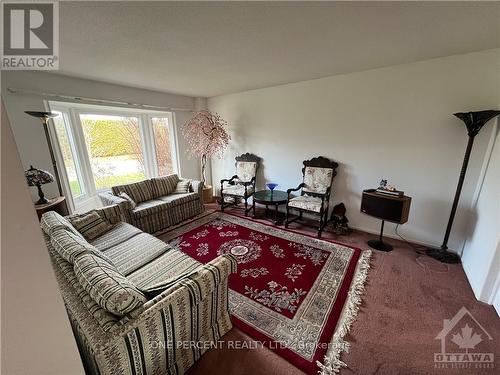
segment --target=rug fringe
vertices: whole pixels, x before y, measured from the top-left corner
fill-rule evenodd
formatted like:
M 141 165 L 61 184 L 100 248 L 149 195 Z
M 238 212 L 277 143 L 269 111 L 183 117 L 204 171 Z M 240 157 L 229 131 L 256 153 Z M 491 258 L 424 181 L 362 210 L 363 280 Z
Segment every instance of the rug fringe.
M 332 338 L 328 351 L 325 356 L 324 363 L 317 361 L 317 365 L 321 369 L 317 372 L 322 375 L 331 375 L 339 372 L 342 367 L 347 367 L 346 363 L 340 360 L 341 352 L 349 352 L 350 344 L 343 339 L 349 331 L 353 322 L 356 318 L 359 310 L 364 290 L 364 286 L 370 266 L 370 258 L 372 254 L 372 250 L 365 250 L 362 253 L 358 262 L 356 273 L 349 291 L 345 306 L 338 324 L 338 328 Z

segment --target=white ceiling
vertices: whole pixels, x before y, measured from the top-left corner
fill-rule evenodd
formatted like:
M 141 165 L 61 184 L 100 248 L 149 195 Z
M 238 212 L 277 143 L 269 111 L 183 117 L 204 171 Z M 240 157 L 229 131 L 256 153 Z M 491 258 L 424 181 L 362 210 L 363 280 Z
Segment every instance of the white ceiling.
M 206 97 L 368 69 L 500 47 L 500 3 L 454 2 L 391 2 L 387 3 L 365 2 L 285 2 L 219 2 L 215 3 L 173 2 L 60 2 L 60 73 L 80 77 L 127 85 L 194 96 Z

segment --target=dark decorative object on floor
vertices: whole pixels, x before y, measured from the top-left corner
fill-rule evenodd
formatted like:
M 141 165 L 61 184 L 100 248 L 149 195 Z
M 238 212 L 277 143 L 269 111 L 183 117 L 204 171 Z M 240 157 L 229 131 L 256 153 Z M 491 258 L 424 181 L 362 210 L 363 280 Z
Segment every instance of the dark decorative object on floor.
M 63 193 L 56 161 L 54 154 L 53 148 L 51 143 L 48 128 L 48 120 L 58 116 L 58 114 L 50 112 L 32 111 L 24 111 L 29 115 L 40 119 L 43 125 L 46 138 L 53 167 L 54 173 L 58 188 L 59 194 L 61 196 L 63 196 Z
M 452 227 L 458 204 L 472 148 L 475 137 L 486 123 L 500 114 L 500 111 L 496 110 L 486 110 L 482 111 L 453 114 L 464 122 L 467 129 L 469 138 L 460 174 L 452 207 L 443 242 L 440 248 L 438 249 L 431 248 L 427 249 L 426 254 L 444 263 L 460 263 L 461 261 L 458 255 L 447 251 L 448 247 L 447 245 Z
M 345 215 L 346 211 L 345 205 L 342 203 L 338 203 L 333 209 L 330 218 L 330 224 L 332 227 L 332 232 L 338 235 L 344 235 L 349 233 L 350 231 L 348 224 L 349 221 Z
M 38 189 L 39 200 L 34 204 L 39 205 L 48 204 L 49 200 L 45 197 L 43 192 L 40 185 L 42 185 L 53 182 L 54 178 L 52 174 L 44 170 L 37 169 L 32 166 L 29 167 L 31 168 L 25 171 L 25 175 L 27 182 L 29 186 L 36 186 Z

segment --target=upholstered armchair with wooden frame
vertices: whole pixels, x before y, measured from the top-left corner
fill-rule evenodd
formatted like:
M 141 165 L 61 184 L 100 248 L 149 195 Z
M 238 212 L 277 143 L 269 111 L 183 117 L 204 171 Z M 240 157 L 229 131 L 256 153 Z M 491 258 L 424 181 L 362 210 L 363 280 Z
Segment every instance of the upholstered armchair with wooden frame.
M 221 200 L 220 198 L 221 211 L 223 212 L 225 207 L 236 206 L 243 199 L 245 203 L 245 216 L 247 216 L 249 211 L 253 209 L 255 215 L 255 204 L 253 201 L 251 207 L 248 207 L 248 198 L 254 195 L 256 183 L 256 175 L 260 165 L 261 158 L 253 154 L 246 153 L 235 158 L 236 174 L 229 179 L 223 179 L 220 181 L 221 185 Z
M 318 237 L 321 237 L 323 229 L 326 225 L 327 221 L 329 202 L 333 178 L 336 174 L 336 170 L 338 163 L 320 156 L 303 162 L 304 167 L 302 169 L 303 181 L 298 187 L 287 190 L 288 198 L 287 197 L 285 226 L 287 229 L 289 224 L 297 220 L 302 220 L 304 212 L 310 214 L 319 216 Z M 300 213 L 295 218 L 290 219 L 290 209 L 296 210 Z M 301 191 L 299 196 L 292 197 L 292 192 Z

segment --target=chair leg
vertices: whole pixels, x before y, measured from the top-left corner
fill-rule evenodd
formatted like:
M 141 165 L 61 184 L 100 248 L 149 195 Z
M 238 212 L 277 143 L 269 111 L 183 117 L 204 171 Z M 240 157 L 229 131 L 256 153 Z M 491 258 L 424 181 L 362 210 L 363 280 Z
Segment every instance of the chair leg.
M 285 221 L 285 228 L 288 228 L 289 221 L 288 223 L 289 215 L 289 208 L 287 204 L 286 206 Z
M 248 216 L 248 208 L 247 210 L 248 206 L 248 198 L 245 198 L 245 216 Z
M 224 212 L 224 207 L 225 209 L 224 204 L 224 197 L 221 191 L 221 203 L 220 201 L 221 207 L 221 212 Z
M 325 228 L 328 223 L 328 210 L 325 210 L 323 221 L 323 227 Z
M 323 214 L 320 215 L 319 223 L 318 234 L 318 238 L 321 238 L 323 229 Z
M 255 200 L 256 199 L 252 198 L 252 205 L 253 215 L 255 218 Z

